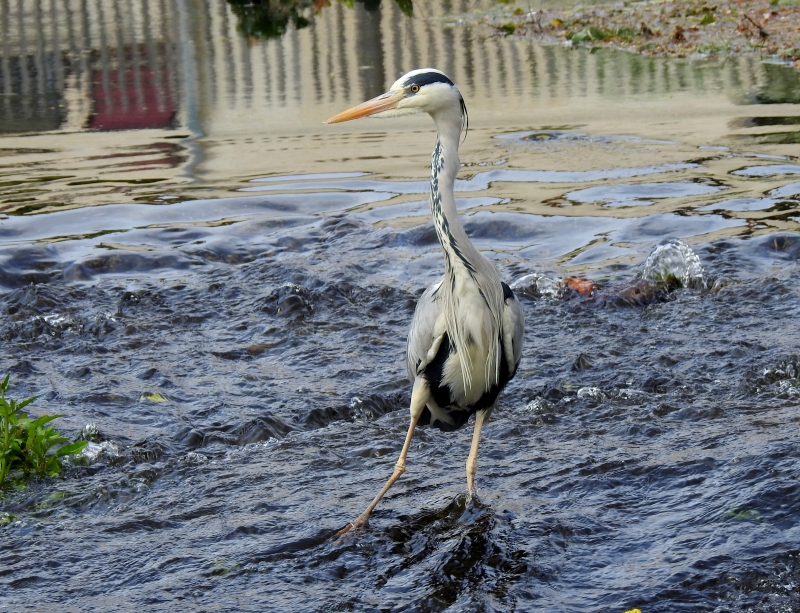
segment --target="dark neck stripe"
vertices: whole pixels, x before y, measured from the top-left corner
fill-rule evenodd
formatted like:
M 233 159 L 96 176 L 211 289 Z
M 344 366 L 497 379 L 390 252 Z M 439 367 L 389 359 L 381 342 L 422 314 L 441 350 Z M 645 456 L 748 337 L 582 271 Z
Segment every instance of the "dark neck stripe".
M 451 274 L 454 267 L 450 257 L 451 252 L 473 276 L 476 271 L 475 267 L 464 255 L 450 229 L 450 224 L 443 211 L 439 186 L 439 176 L 444 164 L 444 158 L 441 144 L 438 139 L 432 155 L 431 191 L 430 204 L 436 232 L 443 250 L 446 264 L 446 271 Z

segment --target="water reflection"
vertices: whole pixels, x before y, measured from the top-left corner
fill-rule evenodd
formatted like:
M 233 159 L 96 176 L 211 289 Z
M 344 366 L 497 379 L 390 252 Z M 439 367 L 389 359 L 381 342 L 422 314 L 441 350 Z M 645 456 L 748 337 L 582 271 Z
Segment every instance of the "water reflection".
M 456 192 L 487 190 L 493 182 L 503 182 L 578 183 L 644 176 L 674 171 L 696 169 L 698 164 L 686 163 L 628 168 L 612 168 L 590 171 L 557 171 L 495 170 L 477 173 L 471 179 L 457 179 L 454 188 Z M 325 182 L 312 181 L 294 182 L 293 179 L 312 178 L 309 176 L 253 178 L 252 183 L 268 183 L 264 185 L 242 188 L 238 191 L 251 192 L 286 190 L 313 190 L 342 189 L 350 191 L 370 190 L 387 190 L 402 194 L 418 194 L 429 193 L 429 181 L 380 181 L 363 179 L 336 181 L 330 180 L 351 177 L 351 173 L 325 174 Z M 710 193 L 716 190 L 703 190 L 703 187 L 696 187 L 690 194 Z M 668 197 L 684 194 L 681 192 L 659 197 Z
M 609 207 L 636 206 L 643 206 L 652 205 L 655 199 L 678 198 L 686 198 L 693 196 L 711 194 L 725 187 L 698 181 L 677 181 L 673 182 L 629 184 L 619 184 L 612 186 L 597 186 L 567 193 L 564 198 L 571 201 L 581 203 L 601 203 Z
M 0 5 L 0 22 L 2 42 L 2 57 L 0 61 L 0 90 L 3 94 L 0 106 L 0 132 L 42 132 L 61 128 L 122 129 L 171 127 L 177 114 L 174 21 L 167 0 L 157 3 L 135 2 L 123 4 L 103 1 L 92 3 L 81 0 L 46 3 L 42 0 L 1 0 Z
M 413 20 L 408 0 L 340 2 L 246 3 L 235 0 L 141 0 L 122 4 L 106 0 L 88 1 L 0 0 L 0 133 L 19 133 L 88 128 L 98 130 L 187 127 L 199 134 L 211 131 L 211 122 L 249 112 L 249 119 L 280 121 L 287 110 L 302 111 L 324 104 L 335 109 L 382 92 L 398 75 L 416 66 L 437 66 L 453 77 L 470 100 L 487 99 L 499 104 L 604 97 L 618 99 L 645 94 L 668 95 L 683 91 L 708 92 L 723 91 L 736 98 L 753 91 L 764 102 L 793 102 L 798 80 L 796 71 L 743 58 L 731 58 L 720 67 L 697 62 L 672 62 L 633 55 L 590 54 L 511 40 L 485 40 L 457 16 L 497 5 L 490 0 L 462 0 L 446 5 L 420 0 Z M 262 31 L 270 40 L 245 39 L 237 33 Z M 262 24 L 255 15 L 269 15 Z

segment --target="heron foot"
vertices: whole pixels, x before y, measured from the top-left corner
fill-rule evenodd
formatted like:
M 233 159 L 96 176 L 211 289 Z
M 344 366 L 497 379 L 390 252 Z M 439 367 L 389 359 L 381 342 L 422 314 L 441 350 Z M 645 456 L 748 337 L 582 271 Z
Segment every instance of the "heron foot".
M 368 525 L 369 514 L 363 514 L 350 523 L 349 523 L 334 534 L 332 538 L 335 539 L 337 544 L 342 542 L 349 532 L 351 536 Z

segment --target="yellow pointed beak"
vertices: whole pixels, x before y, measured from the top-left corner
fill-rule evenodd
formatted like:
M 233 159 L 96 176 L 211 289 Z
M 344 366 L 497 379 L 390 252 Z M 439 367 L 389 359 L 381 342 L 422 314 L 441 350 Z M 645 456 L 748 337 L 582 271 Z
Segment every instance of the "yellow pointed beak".
M 400 100 L 404 98 L 404 92 L 402 91 L 390 91 L 338 114 L 324 122 L 327 124 L 343 122 L 375 114 L 396 108 Z

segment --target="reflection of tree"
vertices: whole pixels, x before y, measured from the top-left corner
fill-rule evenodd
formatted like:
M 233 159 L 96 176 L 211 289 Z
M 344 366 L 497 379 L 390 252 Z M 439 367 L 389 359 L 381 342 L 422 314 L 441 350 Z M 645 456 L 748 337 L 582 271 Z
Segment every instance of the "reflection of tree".
M 280 36 L 284 34 L 290 22 L 298 29 L 306 27 L 310 24 L 309 16 L 311 11 L 318 12 L 331 5 L 331 0 L 227 0 L 238 19 L 238 29 L 243 35 L 266 39 Z M 363 4 L 366 10 L 371 12 L 380 8 L 381 0 L 338 0 L 341 4 L 353 8 L 356 2 Z M 413 14 L 412 0 L 394 0 L 401 11 L 409 17 Z
M 800 78 L 797 72 L 789 67 L 775 64 L 764 63 L 764 67 L 767 77 L 767 83 L 756 96 L 758 102 L 764 104 L 797 104 L 800 100 Z

